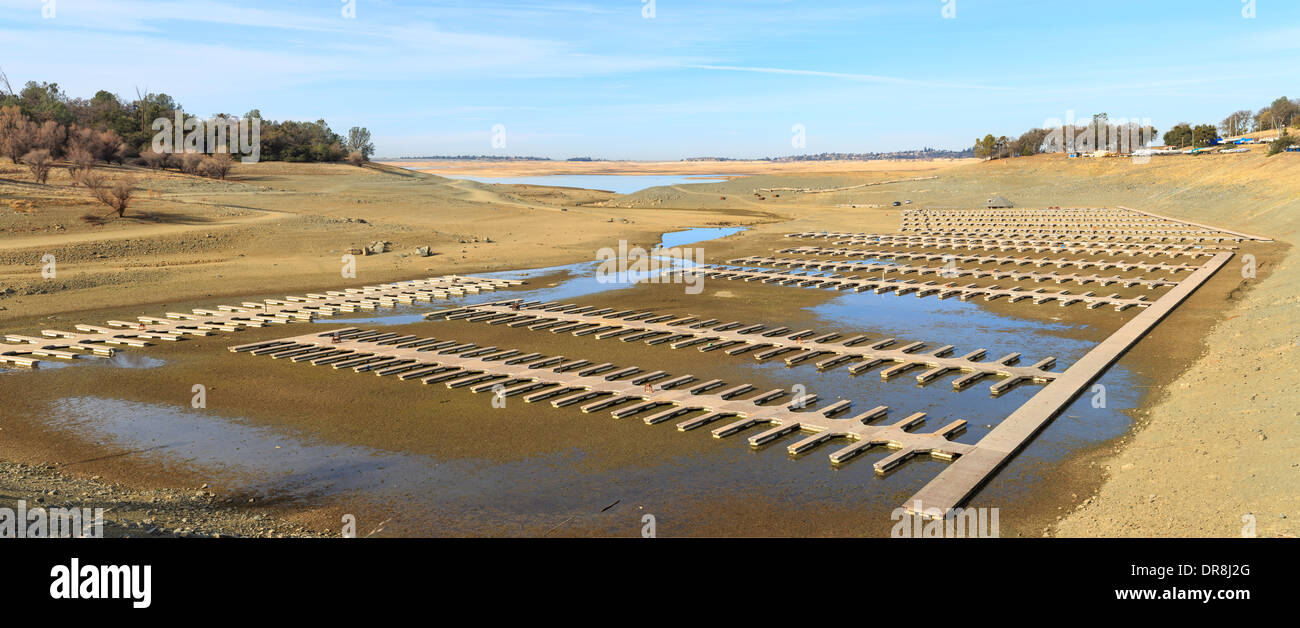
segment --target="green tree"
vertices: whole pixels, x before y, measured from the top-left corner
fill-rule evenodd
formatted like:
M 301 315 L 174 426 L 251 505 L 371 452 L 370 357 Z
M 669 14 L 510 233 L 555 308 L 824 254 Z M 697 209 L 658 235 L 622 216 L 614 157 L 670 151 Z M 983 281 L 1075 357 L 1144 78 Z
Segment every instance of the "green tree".
M 39 83 L 29 80 L 18 95 L 19 104 L 24 114 L 38 123 L 53 120 L 65 125 L 74 122 L 74 116 L 68 104 L 68 99 L 59 88 L 56 83 Z
M 349 137 L 345 148 L 350 153 L 354 152 L 360 154 L 363 158 L 368 159 L 374 152 L 374 146 L 371 140 L 371 133 L 365 127 L 352 127 L 349 131 Z
M 1184 122 L 1180 122 L 1163 135 L 1163 141 L 1167 146 L 1176 147 L 1180 147 L 1191 146 L 1193 142 L 1193 132 L 1190 124 Z
M 1027 156 L 1041 153 L 1049 131 L 1046 129 L 1041 129 L 1035 128 L 1024 133 L 1012 143 L 1011 147 L 1013 156 Z
M 1216 127 L 1211 124 L 1202 124 L 1192 128 L 1192 145 L 1197 148 L 1209 146 L 1219 139 Z

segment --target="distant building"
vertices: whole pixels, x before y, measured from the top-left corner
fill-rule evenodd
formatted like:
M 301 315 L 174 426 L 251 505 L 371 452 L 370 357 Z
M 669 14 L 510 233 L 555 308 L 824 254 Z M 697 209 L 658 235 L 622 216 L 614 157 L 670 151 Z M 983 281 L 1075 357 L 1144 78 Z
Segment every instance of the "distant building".
M 990 209 L 1009 208 L 1014 207 L 1014 204 L 1010 201 L 998 195 L 994 195 L 986 201 L 986 208 Z

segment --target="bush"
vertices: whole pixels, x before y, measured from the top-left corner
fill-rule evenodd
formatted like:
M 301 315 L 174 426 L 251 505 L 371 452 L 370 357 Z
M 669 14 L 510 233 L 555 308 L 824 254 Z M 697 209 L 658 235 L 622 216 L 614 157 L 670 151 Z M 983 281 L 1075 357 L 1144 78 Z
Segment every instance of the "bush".
M 22 159 L 32 173 L 34 178 L 37 183 L 43 184 L 47 181 L 53 162 L 50 151 L 45 149 L 39 149 L 30 151 L 24 155 Z
M 88 189 L 95 199 L 117 213 L 118 217 L 123 217 L 134 194 L 133 182 L 126 178 L 108 180 L 98 173 L 88 172 L 82 176 L 82 182 Z
M 359 151 L 355 151 L 348 155 L 346 161 L 350 164 L 356 166 L 360 166 L 367 161 L 365 157 Z
M 212 156 L 204 158 L 198 167 L 199 172 L 203 175 L 225 180 L 232 167 L 234 162 L 229 153 L 218 153 Z
M 81 149 L 87 152 L 97 161 L 122 163 L 126 157 L 127 147 L 118 134 L 111 130 L 98 131 L 91 128 L 73 125 L 67 139 L 68 146 L 73 150 Z
M 166 153 L 157 152 L 151 149 L 141 153 L 141 158 L 146 166 L 156 170 L 166 167 L 170 156 Z
M 191 174 L 197 174 L 205 156 L 199 153 L 186 152 L 180 158 L 180 167 L 183 172 Z
M 95 161 L 93 155 L 88 151 L 80 147 L 76 147 L 69 151 L 67 156 L 69 173 L 74 180 L 78 179 L 79 175 L 90 171 L 93 167 Z
M 1270 156 L 1282 152 L 1287 148 L 1296 144 L 1298 140 L 1288 133 L 1282 135 L 1277 139 L 1269 143 L 1268 153 L 1266 154 Z

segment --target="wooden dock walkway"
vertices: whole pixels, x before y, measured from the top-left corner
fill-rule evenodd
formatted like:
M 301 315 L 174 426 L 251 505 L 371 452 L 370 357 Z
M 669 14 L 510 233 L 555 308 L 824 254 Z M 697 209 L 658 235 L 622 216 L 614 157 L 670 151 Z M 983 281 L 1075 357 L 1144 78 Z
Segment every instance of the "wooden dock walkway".
M 376 374 L 482 393 L 492 393 L 507 397 L 521 395 L 525 403 L 548 401 L 555 407 L 579 406 L 584 413 L 608 410 L 616 420 L 642 414 L 644 423 L 652 425 L 693 413 L 697 415 L 677 423 L 677 430 L 689 431 L 726 418 L 731 422 L 711 431 L 714 438 L 723 438 L 762 424 L 770 427 L 748 438 L 751 446 L 760 447 L 782 435 L 799 431 L 814 434 L 788 447 L 789 452 L 802 454 L 838 436 L 851 442 L 828 455 L 832 464 L 842 464 L 873 447 L 886 447 L 896 451 L 873 465 L 882 474 L 915 455 L 927 454 L 948 461 L 973 451 L 973 446 L 949 440 L 965 429 L 966 420 L 953 421 L 932 432 L 911 431 L 926 420 L 925 413 L 914 413 L 893 424 L 872 424 L 886 415 L 888 407 L 878 406 L 865 413 L 845 418 L 835 418 L 847 412 L 851 403 L 843 399 L 813 410 L 817 394 L 771 403 L 790 394 L 780 389 L 753 394 L 757 388 L 746 384 L 730 387 L 719 379 L 700 382 L 693 375 L 671 376 L 667 373 L 565 358 L 465 343 L 351 328 L 344 328 L 229 347 L 231 351 Z
M 1223 266 L 1234 255 L 1223 252 L 1131 320 L 1073 364 L 982 438 L 975 449 L 944 470 L 908 500 L 903 507 L 920 516 L 941 517 L 951 509 L 961 505 L 1020 450 L 1046 425 L 1130 348 Z
M 165 317 L 141 316 L 134 322 L 113 320 L 107 322 L 108 327 L 79 324 L 71 331 L 47 329 L 41 331 L 43 338 L 12 334 L 5 335 L 5 339 L 20 345 L 0 345 L 0 363 L 31 367 L 40 365 L 30 355 L 47 355 L 67 358 L 83 352 L 101 355 L 112 355 L 114 346 L 145 347 L 156 341 L 179 341 L 188 336 L 206 336 L 218 332 L 233 332 L 246 328 L 295 322 L 309 322 L 319 317 L 364 310 L 373 310 L 402 304 L 476 294 L 525 283 L 519 280 L 448 275 L 333 291 L 254 302 L 244 302 L 236 306 L 222 305 L 212 309 L 195 309 L 188 313 L 167 312 Z M 72 356 L 55 354 L 49 351 L 59 351 Z
M 911 252 L 894 250 L 847 248 L 829 248 L 804 246 L 781 249 L 776 253 L 791 254 L 878 258 L 935 261 L 952 261 L 964 263 L 982 263 L 1013 264 L 1022 266 L 1031 265 L 1040 268 L 1047 266 L 1054 266 L 1062 268 L 1074 267 L 1080 270 L 1094 267 L 1101 271 L 1113 268 L 1123 271 L 1138 270 L 1177 273 L 1195 271 L 1201 265 L 1153 263 L 1109 260 L 1080 260 L 1065 258 L 1034 258 L 1015 256 L 993 256 L 924 252 Z
M 953 279 L 965 276 L 976 278 L 1010 279 L 1014 281 L 1032 281 L 1036 283 L 1050 280 L 1058 284 L 1071 282 L 1081 285 L 1093 283 L 1103 286 L 1118 284 L 1128 287 L 1141 285 L 1150 288 L 1175 286 L 1178 281 L 1163 278 L 1155 279 L 1140 277 L 1122 277 L 1115 275 L 1104 277 L 1097 274 L 1087 275 L 1076 273 L 1071 274 L 1026 272 L 1012 270 L 933 266 L 915 266 L 900 264 L 884 264 L 854 261 L 821 261 L 792 258 L 776 258 L 760 256 L 750 256 L 729 260 L 728 264 L 739 266 L 763 266 L 797 268 L 828 271 L 871 272 L 887 272 L 905 275 L 914 273 L 920 276 L 931 274 Z
M 941 299 L 958 296 L 962 301 L 981 296 L 987 301 L 1005 297 L 1010 302 L 1028 301 L 1035 306 L 1054 301 L 1062 307 L 1082 303 L 1089 309 L 1110 305 L 1119 312 L 1132 307 L 1148 307 L 1153 303 L 1142 296 L 1135 298 L 1123 298 L 1117 295 L 1097 296 L 1094 292 L 1074 293 L 1068 290 L 1049 292 L 1044 289 L 1003 288 L 998 286 L 980 287 L 973 284 L 958 286 L 952 281 L 941 283 L 937 281 L 920 282 L 916 280 L 884 280 L 834 274 L 821 275 L 786 273 L 774 271 L 749 270 L 712 265 L 672 272 L 689 272 L 704 277 L 729 280 L 754 281 L 785 286 L 860 291 L 872 290 L 877 293 L 892 293 L 899 296 L 914 292 L 917 297 L 936 295 Z
M 952 382 L 953 389 L 962 390 L 987 377 L 1002 378 L 989 389 L 998 395 L 1021 383 L 1046 383 L 1056 376 L 1048 370 L 1056 361 L 1050 355 L 1031 366 L 1015 366 L 1022 356 L 1013 353 L 993 361 L 981 362 L 987 350 L 980 348 L 953 358 L 954 346 L 930 344 L 930 352 L 922 353 L 927 344 L 918 342 L 894 348 L 895 338 L 871 340 L 861 334 L 845 338 L 841 333 L 821 333 L 810 330 L 796 331 L 770 323 L 755 324 L 736 321 L 702 320 L 696 317 L 667 315 L 641 310 L 620 310 L 568 304 L 509 300 L 433 312 L 425 316 L 430 320 L 459 320 L 540 330 L 628 342 L 637 341 L 679 349 L 695 346 L 701 352 L 719 351 L 734 356 L 749 354 L 760 360 L 784 356 L 788 366 L 814 362 L 821 371 L 847 364 L 850 371 L 857 374 L 879 365 L 892 365 L 880 370 L 884 380 L 920 367 L 928 370 L 914 377 L 919 384 L 931 383 L 948 374 L 962 375 Z
M 883 234 L 825 234 L 797 233 L 785 237 L 830 239 L 834 245 L 868 245 L 884 247 L 940 248 L 1046 252 L 1066 253 L 1103 254 L 1115 256 L 1186 257 L 1208 257 L 1225 250 L 1237 250 L 1236 246 L 1155 243 L 1136 241 L 1088 241 L 1012 238 L 994 238 L 939 236 L 899 236 Z

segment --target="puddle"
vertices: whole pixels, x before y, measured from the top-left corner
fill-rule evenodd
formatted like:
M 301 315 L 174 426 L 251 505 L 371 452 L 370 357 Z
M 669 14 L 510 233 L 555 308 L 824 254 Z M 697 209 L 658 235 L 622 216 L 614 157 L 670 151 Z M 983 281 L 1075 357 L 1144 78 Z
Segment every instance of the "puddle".
M 32 373 L 42 371 L 55 370 L 75 365 L 84 361 L 48 360 L 41 360 L 35 368 L 8 366 L 0 366 L 0 375 L 28 373 Z
M 150 369 L 162 366 L 167 362 L 162 360 L 144 355 L 138 352 L 132 351 L 118 351 L 112 356 L 106 359 L 106 363 L 119 368 L 144 369 Z
M 107 365 L 119 368 L 142 369 L 151 369 L 165 365 L 166 361 L 141 354 L 138 349 L 118 350 L 112 357 L 103 357 L 91 355 L 84 355 L 75 359 L 41 358 L 36 368 L 0 367 L 0 374 L 46 371 L 86 365 Z

